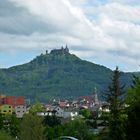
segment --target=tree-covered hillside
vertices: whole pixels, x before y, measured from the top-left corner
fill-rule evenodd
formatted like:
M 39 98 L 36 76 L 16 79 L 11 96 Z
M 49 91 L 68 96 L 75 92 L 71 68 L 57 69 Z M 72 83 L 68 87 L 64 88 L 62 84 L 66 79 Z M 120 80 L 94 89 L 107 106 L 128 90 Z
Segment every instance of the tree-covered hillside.
M 70 98 L 85 95 L 89 95 L 93 93 L 94 87 L 96 87 L 100 93 L 98 94 L 102 94 L 102 91 L 105 90 L 109 83 L 111 79 L 112 71 L 106 67 L 82 60 L 76 56 L 62 49 L 58 50 L 54 50 L 49 53 L 47 51 L 46 54 L 42 54 L 34 59 L 30 62 L 25 64 L 13 67 L 6 69 L 1 69 L 0 72 L 0 92 L 4 94 L 11 95 L 22 95 L 26 97 L 34 100 L 35 99 L 39 99 L 44 100 L 56 97 L 61 98 Z M 122 79 L 124 83 L 129 84 L 130 84 L 132 74 L 128 73 L 129 74 L 122 73 Z

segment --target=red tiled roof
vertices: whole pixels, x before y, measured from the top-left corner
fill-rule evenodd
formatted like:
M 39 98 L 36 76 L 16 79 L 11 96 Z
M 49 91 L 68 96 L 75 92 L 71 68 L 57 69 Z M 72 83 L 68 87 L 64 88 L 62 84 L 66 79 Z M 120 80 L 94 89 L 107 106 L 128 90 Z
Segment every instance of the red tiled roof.
M 8 104 L 13 106 L 20 105 L 24 105 L 25 104 L 25 100 L 23 96 L 7 96 L 3 98 L 3 104 Z
M 83 96 L 79 97 L 79 100 L 85 100 L 91 102 L 93 101 L 94 97 L 92 96 Z

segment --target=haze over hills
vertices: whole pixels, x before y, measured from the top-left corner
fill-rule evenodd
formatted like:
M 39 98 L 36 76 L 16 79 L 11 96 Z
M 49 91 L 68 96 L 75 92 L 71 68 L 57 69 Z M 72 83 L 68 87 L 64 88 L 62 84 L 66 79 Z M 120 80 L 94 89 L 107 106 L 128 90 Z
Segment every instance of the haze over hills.
M 91 95 L 96 87 L 99 95 L 103 94 L 103 91 L 105 91 L 111 80 L 112 70 L 103 66 L 92 63 L 81 59 L 74 55 L 70 53 L 68 47 L 64 48 L 53 50 L 49 53 L 47 52 L 38 56 L 34 59 L 28 63 L 21 65 L 16 66 L 6 69 L 0 69 L 0 92 L 4 94 L 11 95 L 22 95 L 33 100 L 38 99 L 42 101 L 55 98 L 72 98 L 84 95 Z M 130 85 L 132 81 L 132 73 L 122 73 L 121 82 L 127 85 Z

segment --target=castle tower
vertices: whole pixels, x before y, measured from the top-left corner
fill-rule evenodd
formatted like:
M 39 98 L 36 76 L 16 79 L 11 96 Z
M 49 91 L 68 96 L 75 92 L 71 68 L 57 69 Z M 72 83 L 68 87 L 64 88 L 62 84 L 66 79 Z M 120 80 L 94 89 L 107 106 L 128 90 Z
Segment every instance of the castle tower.
M 46 54 L 48 54 L 48 50 L 46 50 Z
M 66 53 L 65 52 L 65 50 L 62 45 L 60 52 L 61 51 L 62 54 Z
M 69 53 L 69 50 L 66 43 L 65 52 L 65 53 Z

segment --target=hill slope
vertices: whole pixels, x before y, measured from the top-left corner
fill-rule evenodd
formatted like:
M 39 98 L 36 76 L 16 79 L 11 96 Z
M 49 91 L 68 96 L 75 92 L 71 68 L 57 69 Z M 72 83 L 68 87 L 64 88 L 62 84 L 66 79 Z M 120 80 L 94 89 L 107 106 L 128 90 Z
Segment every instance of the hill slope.
M 109 83 L 111 78 L 112 72 L 111 70 L 103 66 L 102 66 L 82 60 L 76 56 L 69 53 L 70 52 L 65 52 L 61 50 L 54 50 L 50 53 L 42 54 L 30 62 L 25 64 L 9 68 L 10 69 L 1 69 L 0 72 L 0 92 L 1 92 L 8 95 L 23 95 L 28 98 L 32 99 L 36 99 L 37 98 L 42 100 L 43 101 L 47 99 L 60 97 L 61 98 L 68 98 L 75 97 L 83 95 L 88 95 L 93 93 L 94 87 L 98 87 L 96 88 L 101 91 L 105 90 Z M 131 81 L 132 74 L 128 74 L 122 73 L 122 81 L 127 84 L 129 83 L 130 85 Z

